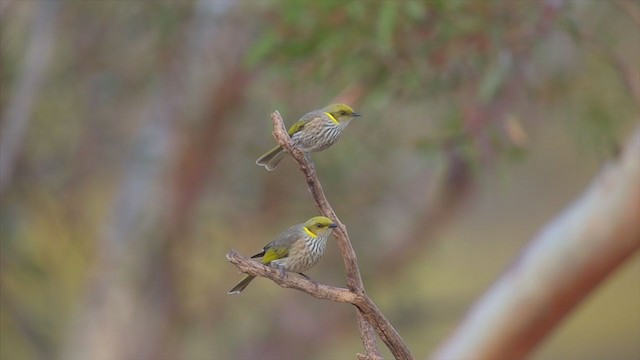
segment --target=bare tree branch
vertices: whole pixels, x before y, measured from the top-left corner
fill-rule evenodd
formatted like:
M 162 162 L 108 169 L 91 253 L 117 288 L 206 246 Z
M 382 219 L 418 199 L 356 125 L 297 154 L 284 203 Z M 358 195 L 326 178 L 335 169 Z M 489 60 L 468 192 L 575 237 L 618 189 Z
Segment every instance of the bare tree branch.
M 295 289 L 304 292 L 313 297 L 320 299 L 352 304 L 362 311 L 363 318 L 376 329 L 378 333 L 387 334 L 386 336 L 391 338 L 394 331 L 389 322 L 385 319 L 383 314 L 371 299 L 367 296 L 361 293 L 355 293 L 348 289 L 330 286 L 322 284 L 300 277 L 286 273 L 283 276 L 279 270 L 270 267 L 242 256 L 236 250 L 232 250 L 226 255 L 226 259 L 233 264 L 242 272 L 250 275 L 263 277 L 271 280 L 282 287 Z M 371 359 L 376 358 L 367 350 L 368 355 L 361 355 L 359 358 Z
M 640 249 L 640 146 L 640 126 L 618 159 L 605 167 L 582 196 L 544 229 L 523 251 L 519 258 L 476 304 L 450 339 L 433 355 L 433 359 L 514 359 L 526 357 L 560 322 L 578 304 L 610 274 L 635 252 Z
M 314 165 L 308 161 L 304 154 L 298 149 L 293 144 L 284 125 L 281 115 L 276 111 L 271 116 L 274 126 L 273 134 L 276 142 L 284 148 L 298 163 L 302 172 L 303 172 L 311 195 L 316 205 L 322 214 L 334 220 L 339 226 L 334 233 L 343 256 L 347 273 L 347 285 L 349 289 L 355 292 L 359 291 L 364 292 L 364 289 L 355 253 L 347 236 L 346 226 L 340 222 L 325 196 L 321 185 L 316 174 Z
M 365 354 L 358 353 L 356 357 L 360 360 L 381 360 L 383 359 L 381 355 L 376 341 L 376 337 L 373 328 L 370 324 L 365 318 L 364 314 L 358 310 L 357 313 L 357 325 L 360 333 L 363 340 L 363 344 L 365 349 Z
M 270 279 L 280 286 L 286 288 L 290 288 L 302 291 L 316 298 L 346 303 L 352 303 L 356 302 L 357 295 L 347 289 L 330 286 L 318 283 L 301 277 L 295 276 L 285 272 L 283 277 L 278 269 L 273 268 L 244 257 L 234 250 L 232 250 L 226 255 L 226 259 L 233 264 L 242 272 L 250 275 L 264 277 Z
M 360 273 L 355 252 L 349 239 L 345 225 L 341 223 L 328 201 L 324 193 L 320 182 L 315 171 L 315 167 L 300 150 L 294 146 L 286 129 L 282 118 L 278 111 L 274 111 L 271 116 L 274 127 L 273 135 L 277 143 L 283 147 L 294 159 L 298 164 L 305 177 L 311 195 L 317 207 L 323 215 L 333 219 L 339 226 L 334 233 L 343 258 L 347 274 L 347 287 L 353 292 L 365 298 L 368 305 L 366 310 L 359 306 L 358 317 L 364 316 L 382 340 L 397 359 L 409 359 L 413 358 L 409 350 L 401 337 L 389 322 L 365 293 L 364 287 Z M 375 340 L 372 335 L 371 327 L 359 319 L 359 328 L 365 349 L 373 351 Z M 373 310 L 377 310 L 377 319 L 379 324 L 374 323 L 372 318 Z M 367 354 L 376 357 L 381 357 L 376 346 L 375 348 L 377 353 Z M 367 314 L 367 310 L 372 311 Z
M 359 359 L 375 360 L 382 358 L 376 343 L 376 334 L 382 339 L 396 359 L 414 359 L 403 340 L 384 315 L 370 298 L 366 295 L 362 281 L 355 253 L 348 236 L 345 225 L 340 222 L 325 196 L 320 183 L 316 175 L 314 166 L 301 151 L 294 146 L 287 132 L 279 112 L 275 111 L 271 116 L 274 127 L 273 135 L 276 140 L 297 162 L 305 177 L 309 190 L 316 205 L 323 215 L 332 218 L 339 226 L 334 232 L 346 267 L 348 289 L 337 288 L 320 284 L 293 276 L 281 276 L 279 272 L 266 266 L 242 257 L 233 250 L 227 254 L 227 260 L 237 266 L 241 271 L 251 275 L 269 278 L 281 286 L 299 290 L 317 298 L 352 303 L 358 310 L 358 324 L 366 354 L 356 354 Z

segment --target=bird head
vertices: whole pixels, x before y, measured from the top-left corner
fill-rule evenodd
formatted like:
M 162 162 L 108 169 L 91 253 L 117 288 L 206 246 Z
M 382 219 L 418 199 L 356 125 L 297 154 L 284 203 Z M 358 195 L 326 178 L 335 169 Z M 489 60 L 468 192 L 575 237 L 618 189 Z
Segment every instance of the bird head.
M 342 122 L 349 121 L 356 117 L 361 116 L 359 113 L 355 112 L 352 108 L 347 105 L 343 104 L 333 104 L 324 108 L 323 111 L 329 114 L 334 117 L 337 121 Z
M 310 232 L 316 236 L 320 236 L 332 231 L 332 229 L 337 227 L 338 225 L 334 223 L 331 219 L 323 216 L 317 216 L 312 218 L 305 222 L 304 227 Z

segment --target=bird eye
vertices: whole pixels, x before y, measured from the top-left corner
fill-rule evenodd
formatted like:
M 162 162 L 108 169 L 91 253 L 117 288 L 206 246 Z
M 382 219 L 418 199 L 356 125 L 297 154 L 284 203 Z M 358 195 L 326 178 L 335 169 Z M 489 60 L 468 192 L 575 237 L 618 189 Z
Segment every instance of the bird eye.
M 340 111 L 340 115 L 346 115 L 346 111 L 342 110 L 344 111 Z
M 324 225 L 320 223 L 319 224 L 318 222 L 317 227 L 321 228 L 325 226 Z

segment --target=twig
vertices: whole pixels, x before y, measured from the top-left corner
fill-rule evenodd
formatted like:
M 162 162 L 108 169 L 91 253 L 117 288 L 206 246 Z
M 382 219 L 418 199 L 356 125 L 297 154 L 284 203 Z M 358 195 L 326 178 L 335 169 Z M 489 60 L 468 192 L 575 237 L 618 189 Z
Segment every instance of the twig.
M 640 152 L 640 127 L 638 127 L 619 159 L 605 167 L 583 196 L 545 228 L 524 250 L 521 256 L 474 306 L 467 317 L 452 336 L 434 355 L 433 359 L 522 359 L 558 325 L 564 317 L 622 263 L 640 249 L 640 163 L 638 159 Z
M 274 127 L 273 135 L 277 143 L 283 147 L 295 160 L 303 173 L 311 195 L 317 207 L 323 215 L 333 219 L 339 226 L 334 233 L 343 258 L 347 274 L 347 288 L 363 299 L 363 303 L 355 304 L 358 308 L 358 323 L 362 339 L 369 358 L 382 358 L 375 343 L 374 330 L 388 348 L 396 359 L 413 359 L 411 353 L 398 333 L 365 293 L 364 287 L 357 262 L 356 255 L 349 239 L 345 225 L 341 223 L 325 196 L 313 166 L 302 152 L 294 146 L 287 132 L 282 118 L 278 111 L 274 111 L 271 116 Z M 365 317 L 366 322 L 361 318 Z

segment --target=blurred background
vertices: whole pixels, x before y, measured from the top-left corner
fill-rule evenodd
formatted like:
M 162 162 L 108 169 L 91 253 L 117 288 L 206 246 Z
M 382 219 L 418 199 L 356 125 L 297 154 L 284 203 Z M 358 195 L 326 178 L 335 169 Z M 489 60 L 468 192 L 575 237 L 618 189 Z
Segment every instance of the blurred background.
M 69 1 L 1 0 L 0 5 L 0 199 L 0 358 L 8 359 L 349 359 L 362 349 L 352 306 L 318 300 L 258 278 L 242 295 L 227 296 L 227 291 L 242 277 L 223 255 L 232 248 L 250 256 L 287 227 L 317 214 L 298 168 L 288 159 L 273 173 L 253 164 L 258 156 L 273 146 L 269 113 L 279 109 L 288 125 L 308 111 L 339 101 L 347 103 L 365 115 L 352 123 L 336 146 L 313 156 L 327 196 L 351 235 L 368 293 L 396 327 L 417 358 L 424 358 L 444 341 L 469 308 L 539 230 L 577 197 L 640 119 L 640 4 L 636 1 L 311 1 Z M 533 359 L 640 359 L 640 259 L 636 256 L 604 283 L 536 350 Z M 343 287 L 345 274 L 338 248 L 332 240 L 322 261 L 307 275 L 324 283 Z

